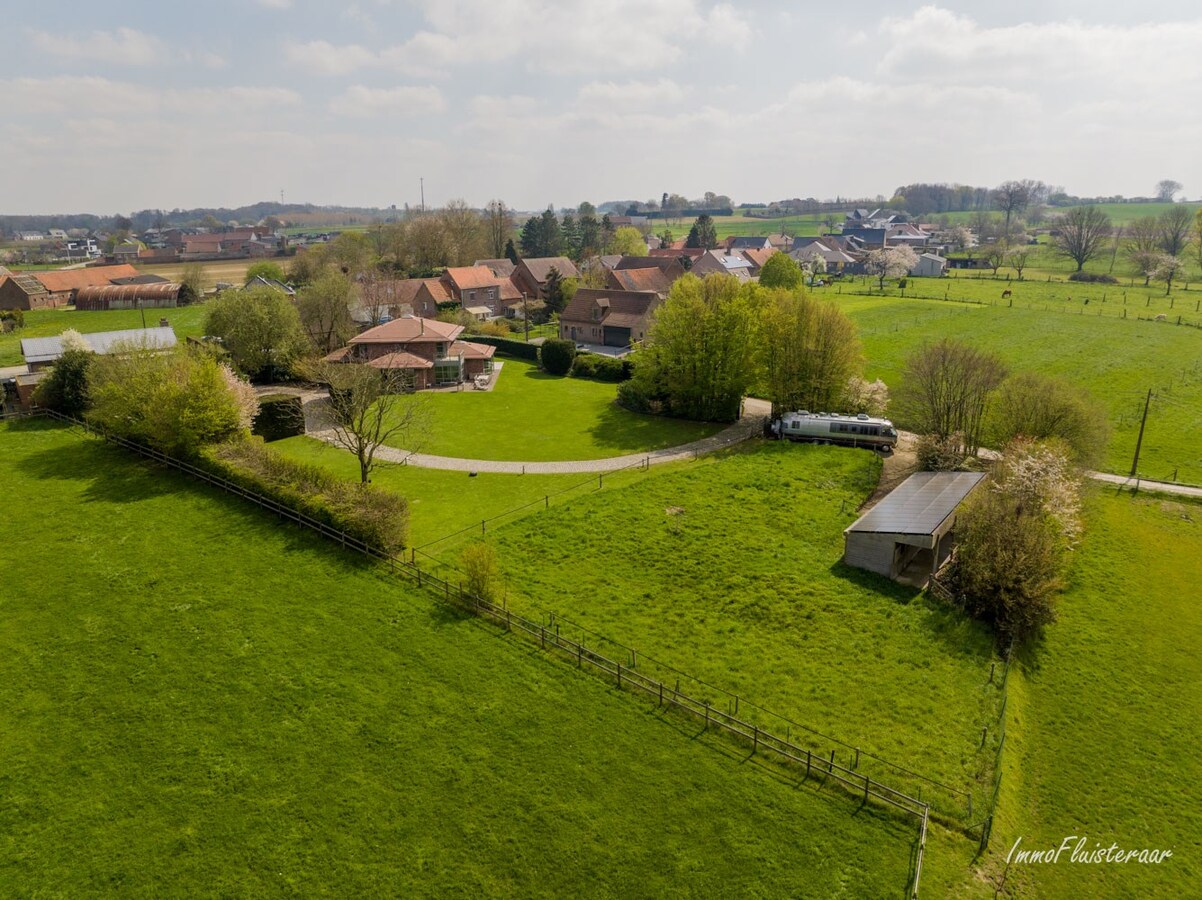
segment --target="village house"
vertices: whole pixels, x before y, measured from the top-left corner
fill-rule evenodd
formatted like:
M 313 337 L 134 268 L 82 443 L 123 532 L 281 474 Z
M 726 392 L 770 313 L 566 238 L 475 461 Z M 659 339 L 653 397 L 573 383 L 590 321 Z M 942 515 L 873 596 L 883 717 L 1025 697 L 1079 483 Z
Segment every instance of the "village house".
M 495 347 L 458 340 L 464 329 L 460 325 L 419 317 L 404 316 L 374 327 L 351 339 L 347 346 L 335 351 L 324 358 L 328 362 L 365 364 L 383 371 L 406 373 L 412 377 L 414 389 L 420 390 L 469 382 L 479 375 L 492 373 Z
M 703 278 L 710 274 L 726 274 L 731 275 L 742 281 L 751 281 L 751 263 L 742 256 L 731 252 L 724 252 L 720 250 L 710 250 L 697 258 L 690 269 L 691 273 Z
M 481 321 L 506 315 L 507 304 L 521 300 L 521 292 L 508 277 L 499 277 L 488 266 L 448 267 L 441 276 L 441 280 L 452 300 L 457 302 L 470 314 Z
M 68 300 L 52 297 L 42 284 L 30 274 L 22 273 L 13 273 L 0 266 L 0 309 L 32 310 L 66 305 Z
M 779 251 L 774 247 L 770 247 L 766 249 L 745 249 L 736 251 L 738 255 L 742 256 L 750 265 L 750 274 L 752 278 L 758 278 L 761 270 L 764 264 L 771 256 Z
M 547 257 L 545 258 L 526 258 L 520 259 L 512 276 L 512 280 L 519 293 L 526 293 L 530 298 L 546 299 L 546 283 L 552 269 L 556 269 L 561 278 L 578 278 L 580 273 L 570 259 L 563 257 Z
M 652 292 L 663 298 L 667 295 L 675 278 L 669 276 L 663 267 L 651 266 L 640 268 L 616 269 L 606 271 L 606 284 L 609 289 L 630 292 Z M 683 274 L 682 268 L 679 274 Z
M 633 343 L 644 340 L 649 329 L 651 315 L 663 298 L 653 291 L 630 291 L 581 288 L 560 314 L 559 329 L 561 338 L 583 344 L 628 349 Z

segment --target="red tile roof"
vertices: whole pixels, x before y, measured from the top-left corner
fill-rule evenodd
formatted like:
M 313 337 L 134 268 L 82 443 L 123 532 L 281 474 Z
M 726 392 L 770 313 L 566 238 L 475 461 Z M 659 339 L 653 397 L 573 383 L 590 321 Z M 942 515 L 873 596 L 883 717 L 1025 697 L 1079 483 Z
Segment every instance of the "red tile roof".
M 644 268 L 617 270 L 612 270 L 607 273 L 607 277 L 611 285 L 619 290 L 640 292 L 649 291 L 665 294 L 671 289 L 671 279 L 658 267 Z
M 29 273 L 51 293 L 79 290 L 84 287 L 108 285 L 113 279 L 135 277 L 141 274 L 134 266 L 127 264 Z
M 464 341 L 454 341 L 448 349 L 447 356 L 456 356 L 462 354 L 465 359 L 491 359 L 496 351 L 496 347 Z
M 498 278 L 491 268 L 482 265 L 466 267 L 450 267 L 446 269 L 444 274 L 454 285 L 457 290 L 486 288 L 498 286 Z
M 372 367 L 385 370 L 392 369 L 427 369 L 432 368 L 434 364 L 431 360 L 403 351 L 395 351 L 370 360 L 365 364 Z
M 354 344 L 372 343 L 405 344 L 423 342 L 446 342 L 456 340 L 463 330 L 463 326 L 417 317 L 402 317 L 372 328 L 351 339 L 349 343 Z

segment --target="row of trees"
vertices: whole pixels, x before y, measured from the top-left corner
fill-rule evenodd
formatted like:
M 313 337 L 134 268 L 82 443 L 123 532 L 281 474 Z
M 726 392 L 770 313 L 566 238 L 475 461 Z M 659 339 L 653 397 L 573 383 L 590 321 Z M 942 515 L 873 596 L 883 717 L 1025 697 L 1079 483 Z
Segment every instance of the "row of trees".
M 581 203 L 575 214 L 567 212 L 558 218 L 550 207 L 540 215 L 531 217 L 523 224 L 517 245 L 523 255 L 529 257 L 543 257 L 566 256 L 578 262 L 589 257 L 600 254 L 632 255 L 647 256 L 647 248 L 642 232 L 630 226 L 614 227 L 608 214 L 598 217 L 592 203 Z
M 774 409 L 837 409 L 849 401 L 849 384 L 860 372 L 863 358 L 853 323 L 832 303 L 813 299 L 800 291 L 745 284 L 723 275 L 711 275 L 703 280 L 689 274 L 675 282 L 666 301 L 657 309 L 647 346 L 633 355 L 634 376 L 619 389 L 619 401 L 634 410 L 708 421 L 732 421 L 739 416 L 742 397 L 755 385 L 773 402 Z M 858 384 L 856 398 L 866 396 Z

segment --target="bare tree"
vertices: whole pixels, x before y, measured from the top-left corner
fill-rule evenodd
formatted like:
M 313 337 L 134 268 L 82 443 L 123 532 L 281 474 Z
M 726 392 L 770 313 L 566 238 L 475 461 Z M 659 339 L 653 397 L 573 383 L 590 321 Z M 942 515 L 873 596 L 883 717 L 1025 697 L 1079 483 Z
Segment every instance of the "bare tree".
M 996 277 L 998 269 L 1003 265 L 1008 256 L 1007 246 L 1003 241 L 986 246 L 982 251 L 982 258 L 991 270 L 994 277 Z
M 1032 251 L 1030 246 L 1026 244 L 1022 244 L 1008 251 L 1006 258 L 1010 265 L 1016 270 L 1019 282 L 1023 280 L 1023 272 L 1028 264 Z
M 1182 190 L 1183 186 L 1180 182 L 1170 179 L 1163 179 L 1157 183 L 1155 190 L 1157 200 L 1164 202 L 1173 202 L 1174 196 Z
M 911 427 L 940 440 L 958 440 L 965 454 L 975 454 L 978 449 L 988 398 L 1006 376 L 1006 367 L 997 356 L 951 339 L 945 338 L 916 352 L 906 361 L 901 385 L 895 403 L 903 418 Z
M 392 281 L 374 272 L 361 278 L 358 283 L 359 295 L 359 308 L 367 318 L 369 326 L 373 327 L 384 322 L 386 317 L 394 317 L 400 312 L 392 308 L 394 298 L 391 289 Z M 414 315 L 418 313 L 417 309 L 413 311 Z
M 1191 232 L 1193 221 L 1191 209 L 1182 205 L 1177 205 L 1161 215 L 1158 220 L 1158 248 L 1169 256 L 1180 257 L 1191 241 Z
M 1011 223 L 1013 215 L 1021 215 L 1026 209 L 1031 199 L 1031 181 L 1012 181 L 1004 182 L 991 192 L 991 199 L 995 207 L 1004 214 L 1004 223 L 1003 238 L 1009 238 Z
M 354 454 L 359 464 L 361 483 L 368 483 L 373 470 L 378 467 L 377 453 L 381 447 L 393 440 L 403 443 L 410 454 L 419 449 L 429 432 L 433 412 L 424 397 L 414 392 L 413 374 L 404 370 L 379 370 L 368 365 L 317 362 L 307 366 L 306 375 L 314 381 L 327 386 L 329 394 L 328 412 L 331 443 Z
M 1058 225 L 1057 233 L 1054 238 L 1054 246 L 1058 252 L 1076 262 L 1078 272 L 1082 271 L 1085 263 L 1097 257 L 1103 251 L 1106 239 L 1110 233 L 1110 218 L 1104 211 L 1092 205 L 1073 208 L 1067 212 Z
M 513 236 L 515 227 L 512 213 L 501 200 L 491 200 L 487 206 L 485 216 L 489 248 L 492 258 L 500 258 L 504 255 L 506 242 Z
M 479 213 L 470 207 L 462 200 L 452 200 L 438 212 L 447 241 L 447 258 L 444 264 L 455 266 L 465 266 L 484 255 L 488 248 L 484 223 Z
M 1144 216 L 1135 220 L 1126 227 L 1125 254 L 1139 275 L 1145 277 L 1145 286 L 1147 286 L 1152 272 L 1156 266 L 1160 236 L 1160 228 L 1157 219 L 1152 216 Z

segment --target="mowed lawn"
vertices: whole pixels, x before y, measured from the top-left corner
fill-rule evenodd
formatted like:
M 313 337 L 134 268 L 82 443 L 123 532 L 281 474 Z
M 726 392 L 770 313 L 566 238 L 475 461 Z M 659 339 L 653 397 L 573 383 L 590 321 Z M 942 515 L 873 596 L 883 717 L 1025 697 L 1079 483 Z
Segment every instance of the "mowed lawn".
M 1090 503 L 1087 534 L 1076 558 L 1068 589 L 1060 601 L 1060 620 L 1048 630 L 1046 638 L 1012 673 L 1002 810 L 993 843 L 993 866 L 999 874 L 1016 839 L 1027 849 L 1055 848 L 1069 835 L 1087 837 L 1086 850 L 1118 844 L 1122 849 L 1169 849 L 1173 855 L 1162 864 L 1083 865 L 1067 862 L 1067 851 L 1058 864 L 1011 866 L 1009 896 L 1052 897 L 1202 897 L 1202 808 L 1196 787 L 1202 780 L 1202 659 L 1197 652 L 1202 640 L 1202 504 L 1127 495 L 1119 497 L 1108 491 Z
M 1190 328 L 1086 316 L 1062 315 L 1022 309 L 887 298 L 843 297 L 837 300 L 857 324 L 864 345 L 868 377 L 880 377 L 896 391 L 907 357 L 924 345 L 946 335 L 995 352 L 1014 370 L 1026 370 L 1062 377 L 1087 389 L 1107 408 L 1113 432 L 1104 468 L 1121 474 L 1129 473 L 1147 389 L 1156 392 L 1142 445 L 1140 472 L 1149 479 L 1170 480 L 1176 471 L 1179 480 L 1202 485 L 1202 331 Z M 897 420 L 904 428 L 907 423 L 900 415 Z
M 980 750 L 982 726 L 996 719 L 1000 694 L 988 678 L 994 657 L 992 636 L 957 612 L 890 581 L 841 565 L 842 530 L 855 519 L 855 510 L 876 484 L 881 463 L 868 450 L 756 442 L 614 490 L 591 494 L 490 532 L 504 571 L 507 604 L 536 618 L 556 613 L 555 624 L 574 639 L 586 628 L 586 643 L 672 685 L 679 676 L 682 689 L 733 713 L 732 694 L 740 696 L 739 713 L 763 727 L 784 731 L 848 764 L 856 747 L 973 794 L 979 810 L 990 772 L 992 739 Z M 863 758 L 861 769 L 904 790 L 919 791 L 945 811 L 966 812 L 966 800 Z M 847 748 L 752 708 L 752 702 L 846 743 Z M 456 549 L 443 553 L 447 564 L 456 563 Z M 638 651 L 634 661 L 620 644 Z
M 0 896 L 342 895 L 347 896 L 902 896 L 906 890 L 915 826 L 816 785 L 794 783 L 684 721 L 550 659 L 474 619 L 461 617 L 305 532 L 278 524 L 257 509 L 60 427 L 36 421 L 0 427 L 6 547 L 0 626 Z M 932 839 L 922 885 L 939 897 L 965 877 L 971 846 L 938 831 Z
M 615 384 L 544 374 L 534 362 L 506 358 L 493 391 L 434 392 L 426 395 L 434 413 L 431 432 L 419 448 L 421 452 L 443 456 L 496 460 L 538 461 L 596 459 L 676 446 L 714 434 L 724 426 L 635 414 L 616 405 L 617 388 Z
M 80 311 L 61 309 L 33 310 L 24 312 L 25 326 L 17 331 L 0 335 L 0 366 L 14 366 L 23 364 L 20 341 L 27 338 L 57 336 L 69 328 L 84 333 L 142 328 L 144 320 L 147 327 L 158 326 L 160 318 L 166 318 L 179 339 L 201 334 L 205 308 L 199 304 L 171 309 L 91 311 Z

